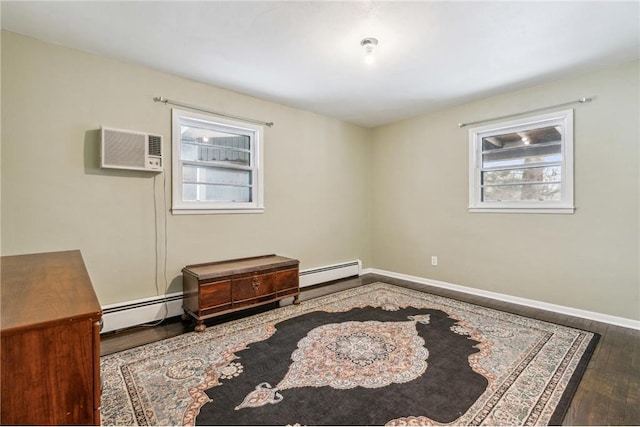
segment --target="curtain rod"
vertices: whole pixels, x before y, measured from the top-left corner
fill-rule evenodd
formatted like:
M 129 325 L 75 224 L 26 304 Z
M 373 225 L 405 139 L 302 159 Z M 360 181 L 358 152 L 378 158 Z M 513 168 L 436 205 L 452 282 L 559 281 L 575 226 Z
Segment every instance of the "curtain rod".
M 576 100 L 564 103 L 549 106 L 517 113 L 491 118 L 484 119 L 471 122 L 461 123 L 457 124 L 460 128 L 468 126 L 487 122 L 491 121 L 504 119 L 527 114 L 538 112 L 549 109 L 554 108 L 567 106 L 580 103 L 581 104 L 587 103 L 592 101 L 593 97 L 583 97 Z
M 207 113 L 222 117 L 240 120 L 253 123 L 264 125 L 271 127 L 275 124 L 272 122 L 268 122 L 236 116 L 226 114 L 210 110 L 200 107 L 173 101 L 163 97 L 153 97 L 154 102 L 162 102 L 162 103 L 190 109 Z

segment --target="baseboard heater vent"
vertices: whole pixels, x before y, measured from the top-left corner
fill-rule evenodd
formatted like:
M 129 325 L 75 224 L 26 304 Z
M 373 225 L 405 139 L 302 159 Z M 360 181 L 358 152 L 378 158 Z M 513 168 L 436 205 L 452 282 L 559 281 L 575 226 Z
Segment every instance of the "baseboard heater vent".
M 109 332 L 147 323 L 151 323 L 167 317 L 179 316 L 183 313 L 182 306 L 182 291 L 171 294 L 103 306 L 103 326 L 102 333 Z M 360 275 L 362 269 L 360 260 L 348 262 L 315 268 L 300 271 L 299 276 L 300 288 Z
M 103 306 L 103 328 L 101 332 L 104 333 L 160 320 L 166 317 L 173 317 L 183 314 L 182 301 L 183 297 L 182 292 L 178 292 L 162 296 L 153 297 Z
M 361 261 L 358 260 L 353 261 L 300 271 L 300 288 L 311 286 L 322 283 L 360 275 L 361 269 Z

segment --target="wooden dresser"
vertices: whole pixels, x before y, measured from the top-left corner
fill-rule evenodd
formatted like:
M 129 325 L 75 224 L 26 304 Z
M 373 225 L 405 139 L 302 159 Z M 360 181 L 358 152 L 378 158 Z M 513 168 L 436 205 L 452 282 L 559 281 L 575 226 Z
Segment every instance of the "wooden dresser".
M 100 425 L 100 325 L 102 312 L 79 250 L 28 255 L 1 257 L 1 324 L 0 328 L 1 348 L 1 424 L 57 425 L 84 424 Z
M 290 296 L 294 296 L 294 304 L 299 304 L 299 261 L 275 255 L 265 255 L 263 256 L 200 264 L 186 266 L 183 270 L 183 290 L 184 294 L 183 305 L 186 314 L 196 319 L 197 323 L 195 330 L 200 332 L 205 330 L 204 320 L 216 316 L 255 306 L 274 302 Z

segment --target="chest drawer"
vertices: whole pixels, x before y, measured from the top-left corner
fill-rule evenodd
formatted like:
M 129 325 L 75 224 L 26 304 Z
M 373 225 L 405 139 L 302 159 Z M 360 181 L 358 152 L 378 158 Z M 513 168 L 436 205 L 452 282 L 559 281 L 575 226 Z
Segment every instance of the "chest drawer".
M 199 293 L 200 309 L 204 310 L 212 308 L 231 308 L 231 288 L 232 284 L 231 280 L 226 280 L 210 283 L 206 283 L 199 287 Z
M 292 289 L 297 291 L 299 287 L 299 272 L 297 268 L 280 271 L 276 273 L 276 289 L 278 293 Z
M 243 275 L 233 279 L 232 292 L 232 300 L 236 303 L 241 303 L 246 300 L 271 296 L 275 294 L 275 273 L 268 273 L 264 274 L 259 274 Z

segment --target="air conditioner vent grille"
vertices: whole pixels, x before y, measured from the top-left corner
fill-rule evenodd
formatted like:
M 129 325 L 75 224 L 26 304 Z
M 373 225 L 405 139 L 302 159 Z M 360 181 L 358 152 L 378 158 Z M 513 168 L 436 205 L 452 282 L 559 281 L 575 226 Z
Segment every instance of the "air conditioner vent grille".
M 150 156 L 158 156 L 158 157 L 162 155 L 162 138 L 161 136 L 153 135 L 149 135 L 148 138 L 148 145 L 149 143 L 148 151 Z
M 136 167 L 145 167 L 144 137 L 146 137 L 142 134 L 138 134 L 122 132 L 111 130 L 107 130 L 105 136 L 109 145 L 109 149 L 104 152 L 104 163 L 110 165 L 116 165 Z

